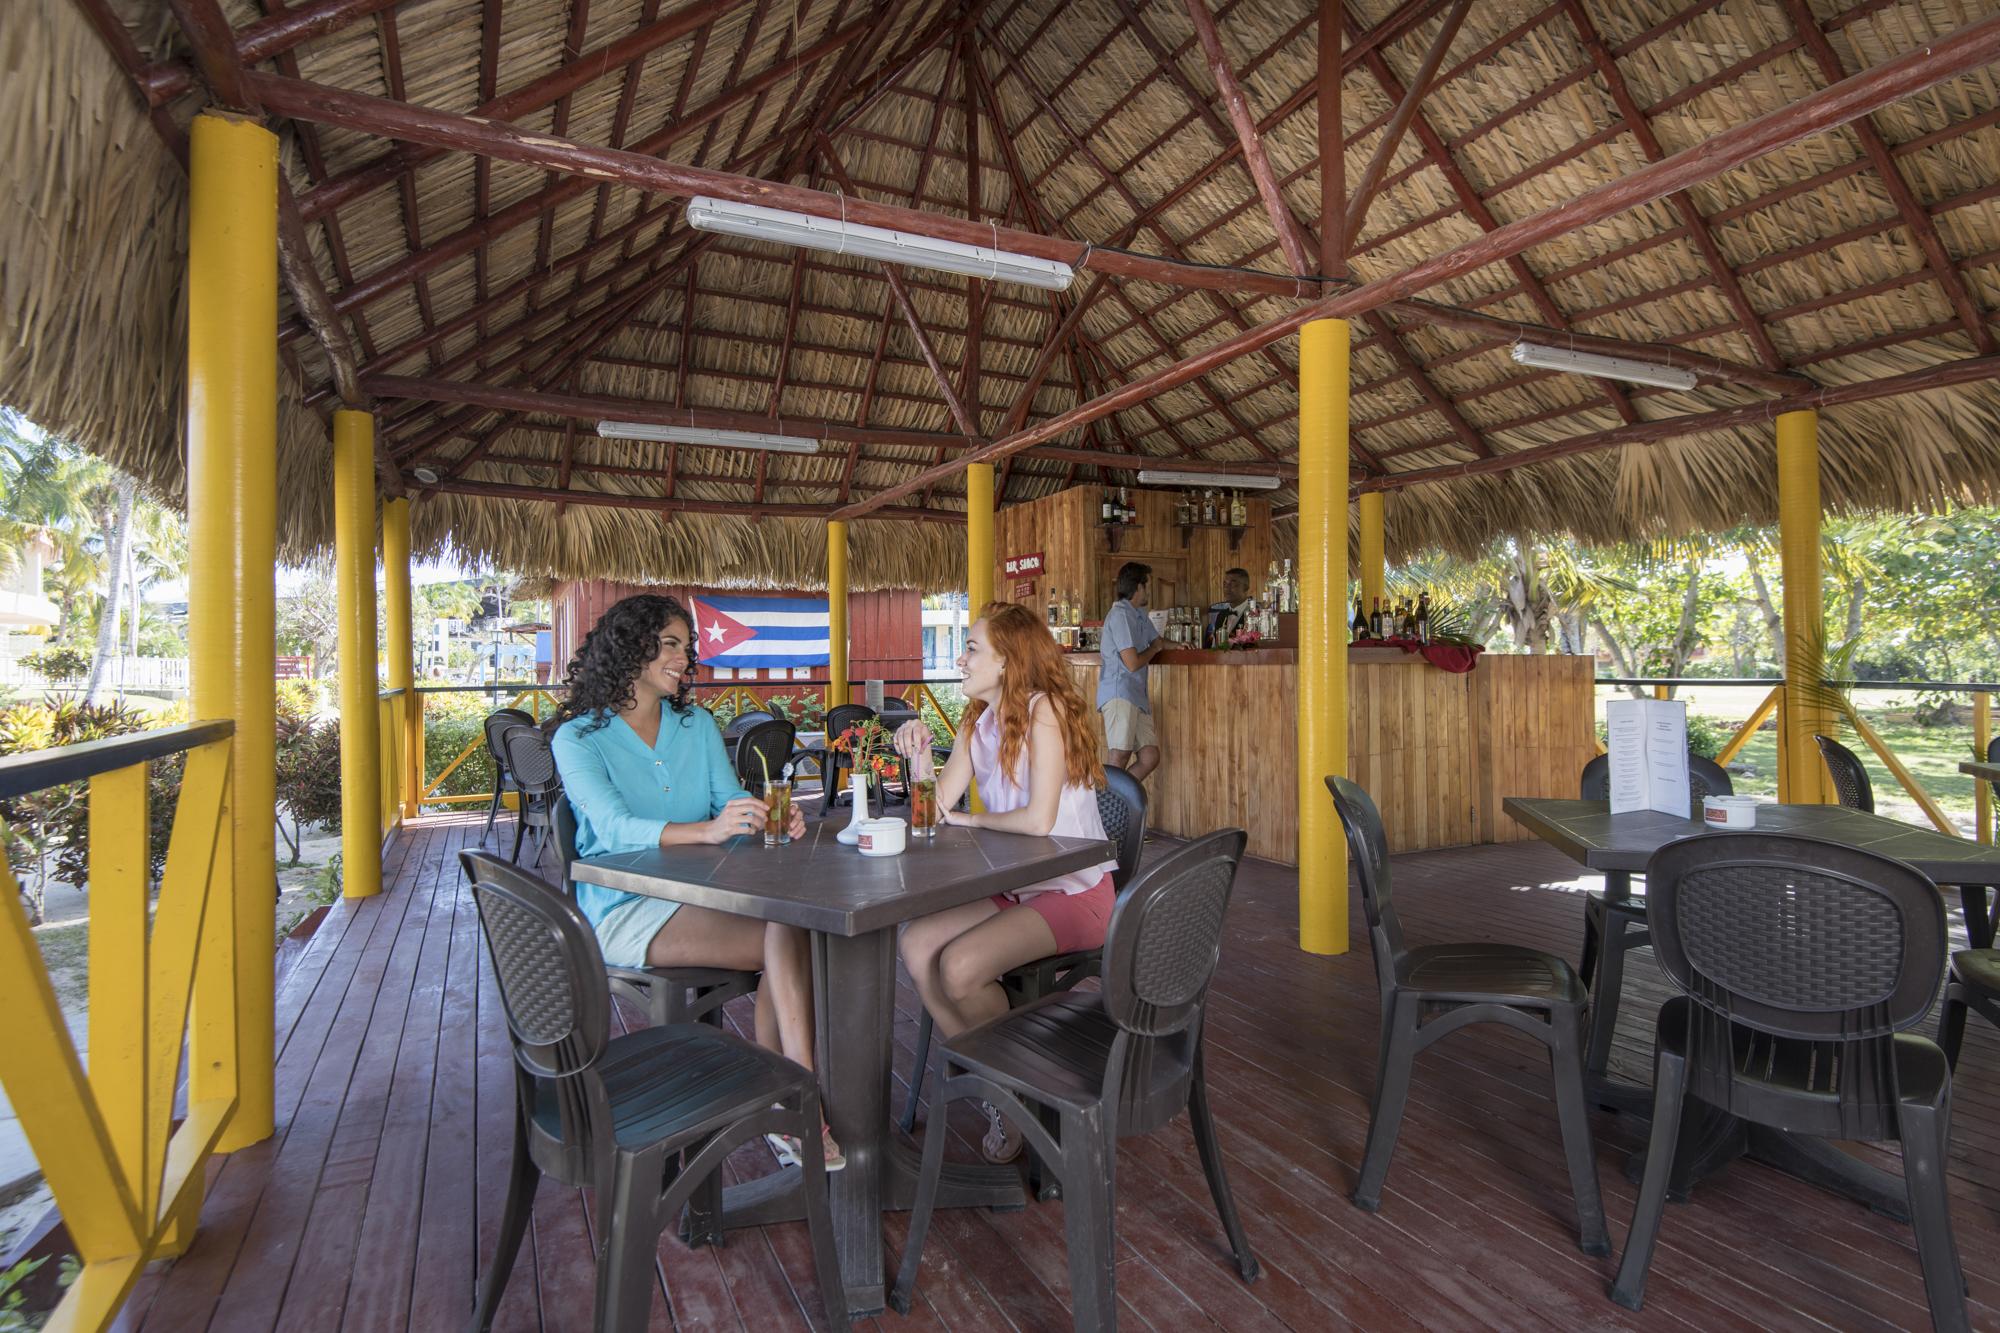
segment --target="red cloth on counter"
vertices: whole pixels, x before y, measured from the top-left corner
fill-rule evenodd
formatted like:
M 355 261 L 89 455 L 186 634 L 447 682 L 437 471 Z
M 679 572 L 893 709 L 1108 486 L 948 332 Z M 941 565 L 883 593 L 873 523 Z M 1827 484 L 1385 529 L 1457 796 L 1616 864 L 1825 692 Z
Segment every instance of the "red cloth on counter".
M 1420 654 L 1432 665 L 1442 670 L 1455 673 L 1467 673 L 1475 668 L 1479 654 L 1485 650 L 1481 645 L 1467 646 L 1445 643 L 1423 643 L 1417 640 L 1405 638 L 1357 640 L 1355 646 L 1395 647 L 1407 652 Z

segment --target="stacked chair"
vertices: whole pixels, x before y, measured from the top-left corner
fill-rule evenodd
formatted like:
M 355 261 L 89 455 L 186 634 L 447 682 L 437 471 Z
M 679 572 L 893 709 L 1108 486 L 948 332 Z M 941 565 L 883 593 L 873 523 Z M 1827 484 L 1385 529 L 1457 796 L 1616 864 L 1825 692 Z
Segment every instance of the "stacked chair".
M 511 778 L 501 737 L 507 728 L 519 724 L 533 725 L 534 718 L 527 711 L 512 707 L 496 709 L 483 720 L 483 735 L 485 744 L 494 768 L 494 789 L 480 840 L 481 847 L 492 833 L 506 792 L 517 790 Z

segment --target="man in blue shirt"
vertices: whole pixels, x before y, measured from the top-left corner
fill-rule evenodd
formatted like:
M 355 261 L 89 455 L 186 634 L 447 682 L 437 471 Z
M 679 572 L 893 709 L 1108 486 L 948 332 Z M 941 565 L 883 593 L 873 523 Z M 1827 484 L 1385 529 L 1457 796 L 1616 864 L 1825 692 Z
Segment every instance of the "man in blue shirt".
M 1146 667 L 1166 646 L 1144 610 L 1148 603 L 1149 565 L 1127 561 L 1117 572 L 1115 587 L 1116 600 L 1104 618 L 1100 639 L 1101 664 L 1097 703 L 1102 716 L 1108 751 L 1106 763 L 1125 769 L 1136 780 L 1144 780 L 1159 764 L 1160 754 L 1148 700 Z

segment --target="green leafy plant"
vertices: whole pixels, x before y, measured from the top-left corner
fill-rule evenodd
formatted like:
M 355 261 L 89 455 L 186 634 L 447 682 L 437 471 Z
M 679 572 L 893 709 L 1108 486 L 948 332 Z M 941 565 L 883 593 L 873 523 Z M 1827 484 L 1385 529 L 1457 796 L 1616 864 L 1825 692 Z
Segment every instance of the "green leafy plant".
M 19 659 L 22 665 L 51 681 L 71 679 L 88 675 L 91 668 L 91 657 L 89 653 L 70 646 L 51 646 L 24 655 Z
M 470 744 L 473 751 L 444 781 L 434 796 L 472 795 L 493 790 L 495 775 L 491 757 L 485 749 L 483 722 L 494 706 L 489 695 L 477 693 L 430 694 L 424 697 L 425 781 L 426 787 Z
M 293 866 L 299 863 L 303 825 L 318 824 L 334 830 L 339 828 L 342 814 L 340 728 L 336 719 L 315 722 L 310 716 L 300 717 L 281 708 L 277 721 L 276 774 L 275 792 L 279 809 L 278 831 L 287 844 Z M 285 830 L 285 815 L 291 817 L 292 829 Z

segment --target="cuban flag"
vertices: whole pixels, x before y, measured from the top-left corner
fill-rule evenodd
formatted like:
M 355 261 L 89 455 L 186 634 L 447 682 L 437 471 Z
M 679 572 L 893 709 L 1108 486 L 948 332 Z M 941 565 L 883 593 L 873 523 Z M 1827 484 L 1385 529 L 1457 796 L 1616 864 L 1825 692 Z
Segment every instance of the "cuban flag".
M 821 666 L 830 663 L 830 612 L 827 598 L 784 598 L 715 596 L 692 599 L 699 658 L 706 665 L 736 669 L 781 668 Z

